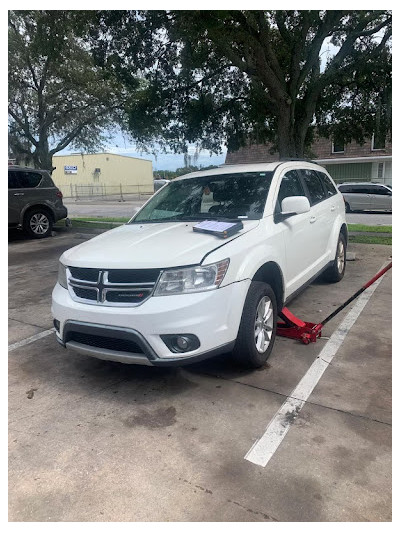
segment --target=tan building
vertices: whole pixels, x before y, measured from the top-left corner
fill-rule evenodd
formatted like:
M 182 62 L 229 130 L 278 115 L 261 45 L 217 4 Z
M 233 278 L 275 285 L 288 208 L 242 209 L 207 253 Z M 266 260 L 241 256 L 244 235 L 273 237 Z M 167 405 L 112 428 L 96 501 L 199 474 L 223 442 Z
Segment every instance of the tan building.
M 56 167 L 52 174 L 52 178 L 65 197 L 100 196 L 125 194 L 150 194 L 154 192 L 152 161 L 138 158 L 107 153 L 98 153 L 94 154 L 81 154 L 59 155 L 53 156 L 53 166 Z

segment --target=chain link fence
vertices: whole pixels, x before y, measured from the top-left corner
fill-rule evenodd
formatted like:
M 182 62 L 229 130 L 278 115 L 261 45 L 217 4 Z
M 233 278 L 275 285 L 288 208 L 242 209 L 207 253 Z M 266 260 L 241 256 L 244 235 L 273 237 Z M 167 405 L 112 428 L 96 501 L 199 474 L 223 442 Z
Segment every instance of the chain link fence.
M 116 200 L 120 201 L 133 200 L 147 200 L 154 192 L 153 184 L 142 184 L 126 185 L 128 184 L 110 185 L 100 184 L 74 184 L 64 185 L 60 187 L 62 191 L 64 198 L 69 198 L 77 200 L 89 199 L 104 200 Z

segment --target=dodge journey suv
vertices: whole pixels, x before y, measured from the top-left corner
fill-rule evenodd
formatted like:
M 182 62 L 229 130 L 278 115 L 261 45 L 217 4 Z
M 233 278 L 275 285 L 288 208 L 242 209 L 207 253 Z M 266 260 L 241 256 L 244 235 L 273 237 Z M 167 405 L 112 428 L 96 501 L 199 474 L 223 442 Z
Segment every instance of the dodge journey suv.
M 325 169 L 309 162 L 290 162 L 229 166 L 189 174 L 173 180 L 157 192 L 128 223 L 96 237 L 65 252 L 60 258 L 58 282 L 53 290 L 52 309 L 58 342 L 69 350 L 107 360 L 157 366 L 189 363 L 222 353 L 229 353 L 244 366 L 256 368 L 263 365 L 271 353 L 276 335 L 277 315 L 285 304 L 322 273 L 328 281 L 339 282 L 345 274 L 347 231 L 343 198 Z

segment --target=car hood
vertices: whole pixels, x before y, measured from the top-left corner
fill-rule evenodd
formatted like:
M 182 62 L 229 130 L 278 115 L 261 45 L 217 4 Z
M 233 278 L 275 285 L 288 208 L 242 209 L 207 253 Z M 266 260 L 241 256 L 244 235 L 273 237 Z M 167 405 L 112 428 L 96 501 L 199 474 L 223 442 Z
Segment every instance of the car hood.
M 62 255 L 61 260 L 67 266 L 94 268 L 163 268 L 197 264 L 201 263 L 205 255 L 252 230 L 260 224 L 258 220 L 243 221 L 243 229 L 225 240 L 210 234 L 194 232 L 193 227 L 196 223 L 179 222 L 140 224 L 127 224 L 106 232 L 88 241 L 68 250 Z

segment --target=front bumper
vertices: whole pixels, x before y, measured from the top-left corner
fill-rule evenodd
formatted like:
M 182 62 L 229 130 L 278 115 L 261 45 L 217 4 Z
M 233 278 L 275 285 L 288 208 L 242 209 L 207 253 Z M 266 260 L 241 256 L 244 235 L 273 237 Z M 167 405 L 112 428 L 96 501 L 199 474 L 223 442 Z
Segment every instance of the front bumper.
M 67 290 L 57 284 L 53 292 L 52 313 L 54 318 L 60 322 L 60 330 L 56 333 L 58 342 L 68 348 L 83 354 L 99 358 L 127 363 L 163 366 L 190 363 L 229 351 L 233 348 L 237 335 L 244 303 L 251 280 L 245 280 L 213 291 L 184 295 L 153 297 L 137 307 L 106 307 L 79 303 L 72 300 Z M 90 346 L 71 340 L 71 331 L 80 331 L 85 334 L 101 336 L 116 340 L 116 345 L 120 339 L 131 340 L 140 349 L 131 351 L 109 349 L 110 339 L 107 348 L 100 346 Z M 195 350 L 183 353 L 172 353 L 160 336 L 172 334 L 193 334 L 200 340 L 200 346 Z

